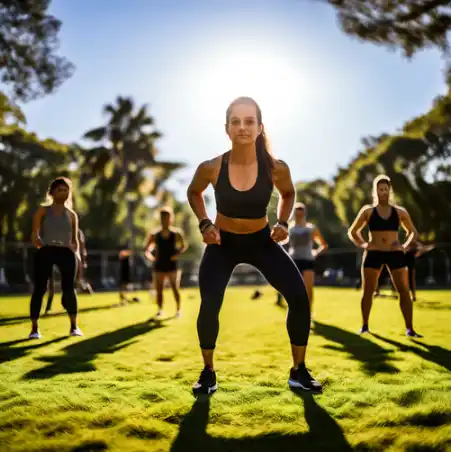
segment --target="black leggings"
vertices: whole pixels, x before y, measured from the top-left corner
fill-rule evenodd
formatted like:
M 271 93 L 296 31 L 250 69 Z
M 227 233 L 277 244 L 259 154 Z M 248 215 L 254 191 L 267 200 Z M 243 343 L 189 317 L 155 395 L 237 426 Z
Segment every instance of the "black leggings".
M 45 246 L 36 251 L 34 262 L 34 288 L 30 304 L 30 319 L 38 319 L 40 314 L 43 298 L 47 288 L 48 281 L 52 273 L 54 264 L 58 267 L 61 274 L 62 304 L 70 316 L 77 314 L 77 300 L 75 292 L 75 278 L 77 265 L 75 253 L 68 247 Z
M 207 245 L 199 268 L 199 285 L 201 297 L 201 304 L 197 324 L 198 334 L 201 348 L 205 350 L 214 349 L 219 330 L 219 313 L 221 308 L 226 287 L 234 269 L 239 264 L 244 263 L 249 264 L 258 269 L 272 286 L 283 295 L 288 305 L 287 328 L 291 344 L 298 346 L 303 346 L 307 345 L 310 329 L 310 310 L 308 298 L 302 277 L 294 262 L 284 249 L 271 239 L 269 226 L 257 232 L 250 234 L 234 234 L 221 231 L 221 245 Z

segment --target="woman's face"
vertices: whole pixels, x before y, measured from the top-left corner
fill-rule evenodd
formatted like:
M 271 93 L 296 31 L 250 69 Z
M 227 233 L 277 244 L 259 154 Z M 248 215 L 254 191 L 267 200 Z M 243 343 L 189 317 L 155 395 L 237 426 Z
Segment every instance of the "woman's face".
M 390 185 L 385 182 L 380 182 L 377 186 L 377 195 L 379 202 L 385 203 L 388 202 L 390 194 Z
M 70 193 L 69 187 L 65 184 L 58 184 L 53 190 L 51 194 L 53 198 L 55 203 L 59 204 L 63 204 L 68 198 Z
M 254 143 L 263 130 L 263 126 L 258 123 L 256 106 L 251 104 L 244 103 L 242 104 L 237 104 L 232 106 L 226 127 L 226 131 L 232 143 L 241 145 Z

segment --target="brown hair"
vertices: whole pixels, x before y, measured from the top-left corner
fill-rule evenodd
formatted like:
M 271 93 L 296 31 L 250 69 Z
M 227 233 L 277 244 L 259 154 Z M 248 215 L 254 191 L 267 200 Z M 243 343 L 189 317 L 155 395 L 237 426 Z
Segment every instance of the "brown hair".
M 71 210 L 73 206 L 72 185 L 72 181 L 68 178 L 61 176 L 54 179 L 49 186 L 46 196 L 46 201 L 42 204 L 45 206 L 49 206 L 53 204 L 53 193 L 57 187 L 62 185 L 66 186 L 69 190 L 69 196 L 65 202 L 65 206 Z
M 257 153 L 264 157 L 264 160 L 270 171 L 274 166 L 274 157 L 269 145 L 269 143 L 263 127 L 262 132 L 258 136 L 255 143 Z M 226 111 L 226 126 L 230 125 L 229 124 L 229 120 L 233 106 L 241 104 L 254 105 L 256 109 L 257 117 L 257 121 L 259 125 L 262 125 L 262 113 L 260 107 L 255 100 L 249 97 L 243 96 L 235 99 L 228 107 Z
M 173 215 L 173 211 L 170 207 L 164 206 L 159 209 L 159 212 L 160 216 L 164 215 L 168 215 L 172 217 Z

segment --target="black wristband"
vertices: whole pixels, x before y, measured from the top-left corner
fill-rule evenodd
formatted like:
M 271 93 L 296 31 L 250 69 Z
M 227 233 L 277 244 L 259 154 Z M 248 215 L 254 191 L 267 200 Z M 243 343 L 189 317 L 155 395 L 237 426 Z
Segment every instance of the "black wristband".
M 286 221 L 278 221 L 278 223 L 277 224 L 286 228 L 287 230 L 288 228 L 288 222 Z
M 208 218 L 204 218 L 206 219 L 202 219 L 199 223 L 199 228 L 201 233 L 203 233 L 206 229 L 212 225 L 213 225 L 213 222 Z

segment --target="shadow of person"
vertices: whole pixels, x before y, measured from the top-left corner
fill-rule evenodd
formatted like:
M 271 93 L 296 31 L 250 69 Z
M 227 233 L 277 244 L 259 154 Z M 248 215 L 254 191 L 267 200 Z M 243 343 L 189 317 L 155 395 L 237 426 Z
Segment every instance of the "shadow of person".
M 371 375 L 379 373 L 395 373 L 400 371 L 389 361 L 395 360 L 390 355 L 392 351 L 382 347 L 378 344 L 359 335 L 350 332 L 335 326 L 325 324 L 315 321 L 315 334 L 323 336 L 327 340 L 337 343 L 340 346 L 324 346 L 327 348 L 333 350 L 347 353 L 352 356 L 352 359 L 359 361 L 362 365 L 362 369 L 366 374 Z
M 67 337 L 62 337 L 54 339 L 44 342 L 40 342 L 32 341 L 29 339 L 22 339 L 1 343 L 0 344 L 0 364 L 22 358 L 31 352 L 32 350 L 44 347 L 54 343 L 57 343 L 63 340 L 67 339 Z M 30 345 L 27 345 L 19 347 L 14 347 L 14 345 L 27 342 L 26 343 Z
M 165 326 L 163 322 L 145 322 L 131 325 L 84 340 L 69 345 L 61 350 L 65 354 L 47 357 L 40 357 L 39 360 L 50 364 L 42 368 L 35 369 L 25 374 L 22 379 L 41 379 L 50 378 L 59 374 L 67 374 L 79 372 L 86 372 L 95 371 L 96 368 L 93 362 L 99 354 L 113 353 L 132 344 L 132 340 L 138 336 L 163 327 Z
M 451 350 L 439 346 L 426 344 L 416 340 L 412 340 L 417 346 L 410 345 L 401 343 L 392 339 L 386 338 L 377 334 L 373 333 L 373 336 L 397 348 L 401 351 L 413 353 L 426 360 L 441 366 L 451 372 Z
M 0 318 L 0 327 L 2 326 L 13 325 L 22 323 L 26 323 L 30 322 L 30 315 L 24 316 L 6 317 Z M 116 303 L 111 305 L 99 306 L 95 306 L 83 308 L 78 308 L 78 313 L 87 313 L 92 312 L 114 308 L 119 306 Z M 53 313 L 51 312 L 45 315 L 42 315 L 42 318 L 45 319 L 54 317 L 67 316 L 67 312 L 63 311 L 61 312 L 57 312 Z
M 288 452 L 297 451 L 320 452 L 350 452 L 354 450 L 348 443 L 341 428 L 325 409 L 316 403 L 313 395 L 296 391 L 295 394 L 303 400 L 305 409 L 305 419 L 310 429 L 307 433 L 292 434 L 272 433 L 263 435 L 234 438 L 228 438 L 212 436 L 207 433 L 210 405 L 210 399 L 205 396 L 195 401 L 190 411 L 183 419 L 180 425 L 179 432 L 171 447 L 171 452 L 196 452 L 200 451 L 219 452 L 238 452 L 242 451 L 251 452 Z

